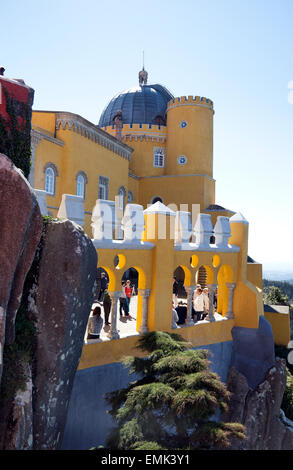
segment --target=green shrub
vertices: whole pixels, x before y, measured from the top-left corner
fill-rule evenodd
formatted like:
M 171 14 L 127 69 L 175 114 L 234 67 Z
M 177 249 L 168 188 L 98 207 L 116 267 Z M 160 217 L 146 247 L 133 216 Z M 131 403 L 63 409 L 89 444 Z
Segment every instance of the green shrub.
M 132 450 L 185 449 L 220 449 L 229 448 L 232 436 L 244 440 L 244 427 L 238 423 L 215 422 L 214 417 L 218 410 L 227 411 L 230 395 L 225 385 L 216 374 L 210 371 L 209 351 L 189 349 L 191 345 L 185 342 L 179 335 L 160 332 L 151 332 L 139 338 L 137 348 L 149 353 L 146 358 L 132 357 L 125 359 L 124 365 L 129 367 L 129 372 L 139 374 L 142 378 L 130 383 L 128 387 L 113 392 L 106 395 L 106 399 L 111 406 L 110 413 L 114 419 L 116 425 L 110 432 L 105 446 L 112 449 Z

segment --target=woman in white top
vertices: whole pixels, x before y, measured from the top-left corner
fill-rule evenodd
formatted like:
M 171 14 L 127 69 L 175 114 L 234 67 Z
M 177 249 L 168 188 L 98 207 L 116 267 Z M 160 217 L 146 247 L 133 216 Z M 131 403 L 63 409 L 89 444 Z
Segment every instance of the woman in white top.
M 193 316 L 194 323 L 196 321 L 200 321 L 202 318 L 203 314 L 207 307 L 207 302 L 206 295 L 204 295 L 202 289 L 197 287 L 194 298 L 193 305 L 195 312 Z

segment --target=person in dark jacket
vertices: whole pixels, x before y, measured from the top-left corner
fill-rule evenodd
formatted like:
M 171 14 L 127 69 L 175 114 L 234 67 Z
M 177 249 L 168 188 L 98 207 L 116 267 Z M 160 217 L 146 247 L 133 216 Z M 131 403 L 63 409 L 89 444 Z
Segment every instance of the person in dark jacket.
M 98 298 L 98 302 L 103 302 L 104 294 L 104 293 L 107 288 L 108 284 L 107 279 L 104 272 L 102 272 L 101 275 L 100 286 L 100 290 Z
M 104 292 L 103 306 L 105 319 L 105 325 L 110 325 L 109 319 L 109 315 L 111 310 L 111 298 L 107 290 L 107 288 Z

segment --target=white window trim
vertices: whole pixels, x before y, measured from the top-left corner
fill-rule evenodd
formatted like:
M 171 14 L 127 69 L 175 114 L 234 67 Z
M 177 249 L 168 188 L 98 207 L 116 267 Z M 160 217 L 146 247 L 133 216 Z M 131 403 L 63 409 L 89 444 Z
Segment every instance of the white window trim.
M 86 174 L 82 171 L 81 171 L 77 174 L 76 179 L 76 195 L 84 199 L 85 199 L 86 187 L 86 185 L 88 181 Z M 82 194 L 78 194 L 79 190 L 79 183 L 80 185 L 79 179 L 82 178 L 82 190 L 83 188 Z
M 163 168 L 165 165 L 165 149 L 161 147 L 154 147 L 153 160 L 153 167 L 158 168 Z
M 46 192 L 49 196 L 55 196 L 56 194 L 56 177 L 59 176 L 58 170 L 55 164 L 51 163 L 47 163 L 44 168 L 45 179 L 44 184 L 44 188 Z M 50 172 L 50 175 L 48 175 L 48 172 Z
M 101 199 L 108 200 L 109 196 L 109 178 L 99 175 L 99 179 L 98 194 L 98 199 Z M 104 197 L 100 197 L 100 190 L 102 190 Z

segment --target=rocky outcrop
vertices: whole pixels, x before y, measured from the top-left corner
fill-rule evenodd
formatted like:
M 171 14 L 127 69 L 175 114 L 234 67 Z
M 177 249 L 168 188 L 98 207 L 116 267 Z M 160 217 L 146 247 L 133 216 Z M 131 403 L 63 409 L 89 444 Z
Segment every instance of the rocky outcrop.
M 6 338 L 4 353 L 4 368 L 1 392 L 0 415 L 0 449 L 58 449 L 61 444 L 66 421 L 67 410 L 74 378 L 82 351 L 86 327 L 92 304 L 96 277 L 97 253 L 91 241 L 82 228 L 68 220 L 64 221 L 54 221 L 49 219 L 43 223 L 30 188 L 19 172 L 14 169 L 12 164 L 4 157 L 1 161 L 7 178 L 6 183 L 11 199 L 15 199 L 15 209 L 10 205 L 10 211 L 0 199 L 0 222 L 4 227 L 1 232 L 2 244 L 0 270 L 0 288 L 1 300 L 0 317 L 2 330 L 2 343 Z M 14 196 L 11 181 L 14 177 L 22 192 L 16 188 Z M 17 335 L 14 334 L 14 321 L 16 317 Z M 13 214 L 20 218 L 17 224 L 11 214 Z M 0 167 L 0 193 L 1 189 L 1 165 Z M 7 199 L 7 206 L 11 203 Z M 17 356 L 13 355 L 16 350 Z
M 275 363 L 274 339 L 271 325 L 265 317 L 261 316 L 259 319 L 259 324 L 258 328 L 233 327 L 231 333 L 232 333 L 233 343 L 231 365 L 246 377 L 249 388 L 255 389 L 264 379 L 266 373 Z
M 42 233 L 42 219 L 36 198 L 29 184 L 22 174 L 5 155 L 0 154 L 0 241 L 1 248 L 0 253 L 0 380 L 1 382 L 4 344 L 11 344 L 14 340 L 14 322 L 21 298 L 24 281 L 33 259 Z
M 61 444 L 64 430 L 68 405 L 74 377 L 82 351 L 85 331 L 93 300 L 93 290 L 95 281 L 97 261 L 97 253 L 91 241 L 82 228 L 67 220 L 63 222 L 48 223 L 42 240 L 37 279 L 31 287 L 29 295 L 30 310 L 37 320 L 37 326 L 36 347 L 34 357 L 33 381 L 34 385 L 33 410 L 33 449 L 58 449 Z
M 31 367 L 27 362 L 24 366 L 26 377 L 25 390 L 18 390 L 10 406 L 9 419 L 2 445 L 7 450 L 32 450 L 33 440 L 33 435 L 32 428 L 33 424 L 32 393 L 32 386 Z
M 263 381 L 254 389 L 250 388 L 244 375 L 243 375 L 233 367 L 230 368 L 227 379 L 227 386 L 232 395 L 228 413 L 223 417 L 225 422 L 240 422 L 245 426 L 247 439 L 243 441 L 233 440 L 231 449 L 236 450 L 293 450 L 293 423 L 287 420 L 280 408 L 286 384 L 286 365 L 284 360 L 276 358 L 275 365 L 268 370 Z

